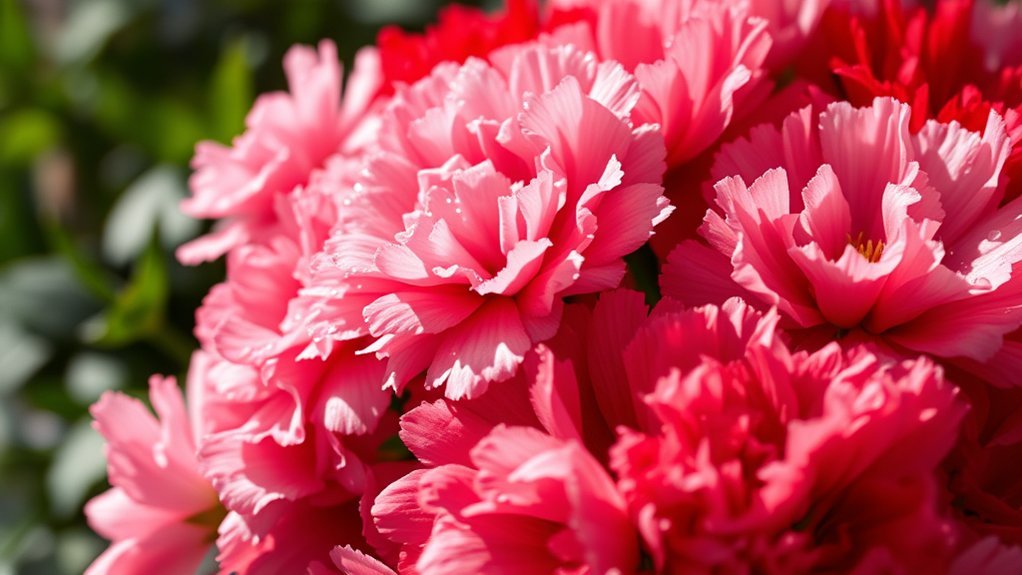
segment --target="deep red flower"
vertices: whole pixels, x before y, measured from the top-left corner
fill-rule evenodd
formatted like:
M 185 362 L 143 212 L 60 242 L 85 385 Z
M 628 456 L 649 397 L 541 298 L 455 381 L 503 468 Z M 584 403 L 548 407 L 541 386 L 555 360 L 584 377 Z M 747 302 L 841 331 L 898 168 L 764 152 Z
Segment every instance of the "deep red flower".
M 384 79 L 383 92 L 393 92 L 394 82 L 412 83 L 428 75 L 436 64 L 447 61 L 461 63 L 471 56 L 484 57 L 495 49 L 506 45 L 528 41 L 539 33 L 541 25 L 537 0 L 508 0 L 505 11 L 491 15 L 480 9 L 454 4 L 442 10 L 435 25 L 429 26 L 420 34 L 407 32 L 396 26 L 385 26 L 379 33 L 377 39 Z
M 993 56 L 976 31 L 987 27 L 982 3 L 971 0 L 949 0 L 937 2 L 931 11 L 922 6 L 907 8 L 898 0 L 879 0 L 872 13 L 866 5 L 851 3 L 834 4 L 826 13 L 814 46 L 799 64 L 799 73 L 858 106 L 868 106 L 877 96 L 889 96 L 911 105 L 914 112 L 909 126 L 912 133 L 920 131 L 927 119 L 935 118 L 944 123 L 957 121 L 970 130 L 982 132 L 990 111 L 994 110 L 1005 119 L 1013 150 L 1003 169 L 1009 185 L 1004 202 L 1022 194 L 1022 66 L 1011 67 L 1011 57 L 1002 65 L 990 66 L 986 63 Z

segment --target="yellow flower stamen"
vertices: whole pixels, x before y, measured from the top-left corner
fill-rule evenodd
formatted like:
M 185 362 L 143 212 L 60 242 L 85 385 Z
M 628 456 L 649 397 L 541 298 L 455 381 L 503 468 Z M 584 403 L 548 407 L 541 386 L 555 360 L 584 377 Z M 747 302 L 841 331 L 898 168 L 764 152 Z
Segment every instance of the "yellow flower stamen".
M 859 232 L 855 238 L 852 238 L 850 234 L 847 235 L 848 243 L 857 249 L 858 253 L 871 263 L 875 263 L 879 261 L 883 253 L 885 245 L 883 241 L 879 240 L 875 241 L 871 239 L 867 240 L 865 238 L 864 232 Z

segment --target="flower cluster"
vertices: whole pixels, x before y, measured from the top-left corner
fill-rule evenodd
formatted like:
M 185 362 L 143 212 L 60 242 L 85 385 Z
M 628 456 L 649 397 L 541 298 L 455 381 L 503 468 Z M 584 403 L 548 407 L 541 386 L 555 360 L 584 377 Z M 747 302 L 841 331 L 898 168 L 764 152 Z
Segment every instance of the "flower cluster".
M 185 401 L 172 378 L 153 377 L 149 394 L 157 419 L 139 401 L 111 392 L 92 407 L 97 429 L 106 437 L 111 489 L 90 502 L 85 511 L 95 531 L 114 541 L 88 573 L 187 573 L 212 556 L 223 574 L 702 573 L 1016 573 L 1022 565 L 1022 95 L 1022 10 L 991 0 L 943 0 L 928 8 L 887 0 L 551 0 L 512 0 L 497 15 L 451 6 L 421 35 L 387 27 L 345 78 L 332 43 L 290 49 L 283 62 L 291 91 L 262 95 L 233 145 L 199 144 L 185 212 L 216 221 L 214 231 L 178 250 L 186 264 L 226 256 L 227 275 L 197 310 L 197 350 L 187 375 Z

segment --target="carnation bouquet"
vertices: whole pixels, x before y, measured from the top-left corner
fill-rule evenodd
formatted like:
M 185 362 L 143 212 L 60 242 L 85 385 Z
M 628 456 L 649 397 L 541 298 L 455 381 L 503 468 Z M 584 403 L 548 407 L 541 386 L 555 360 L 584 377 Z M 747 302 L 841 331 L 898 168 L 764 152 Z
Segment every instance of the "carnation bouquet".
M 494 14 L 452 5 L 421 35 L 387 27 L 344 74 L 333 43 L 293 47 L 283 60 L 289 89 L 260 96 L 233 144 L 199 143 L 185 213 L 216 222 L 211 233 L 179 248 L 178 259 L 190 265 L 225 257 L 228 273 L 197 310 L 197 340 L 183 394 L 173 377 L 150 380 L 151 406 L 112 391 L 91 408 L 106 443 L 111 489 L 87 503 L 88 521 L 112 543 L 88 573 L 191 573 L 212 553 L 220 573 L 263 574 L 999 573 L 1022 571 L 1022 265 L 1022 9 L 988 0 L 878 1 L 686 0 L 511 0 Z

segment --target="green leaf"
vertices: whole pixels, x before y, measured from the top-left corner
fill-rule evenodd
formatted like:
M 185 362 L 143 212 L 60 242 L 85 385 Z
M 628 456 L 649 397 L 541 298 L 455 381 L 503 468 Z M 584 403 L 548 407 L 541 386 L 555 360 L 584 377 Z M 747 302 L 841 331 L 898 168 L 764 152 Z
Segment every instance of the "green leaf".
M 53 553 L 53 535 L 51 529 L 37 518 L 27 518 L 8 533 L 0 533 L 0 569 L 10 568 L 8 572 L 0 571 L 4 575 L 36 575 L 24 564 L 35 561 L 45 561 L 48 555 Z
M 24 170 L 6 169 L 0 163 L 0 264 L 38 252 L 45 246 L 38 223 L 37 214 L 30 187 L 25 183 L 28 178 Z
M 61 140 L 61 125 L 53 115 L 45 110 L 34 108 L 27 108 L 0 117 L 0 163 L 11 165 L 29 165 L 40 154 L 54 147 Z
M 126 78 L 114 72 L 106 71 L 96 74 L 98 95 L 95 101 L 95 115 L 97 123 L 112 136 L 123 143 L 129 142 L 141 147 L 160 161 L 175 164 L 186 164 L 193 153 L 195 142 L 203 138 L 207 132 L 203 119 L 191 106 L 170 96 L 156 96 L 143 93 Z
M 58 517 L 65 518 L 70 517 L 82 504 L 91 487 L 105 475 L 106 470 L 105 459 L 103 455 L 103 438 L 92 428 L 89 419 L 84 419 L 74 424 L 56 451 L 53 463 L 46 476 L 46 484 L 54 514 Z
M 136 258 L 144 251 L 154 229 L 158 228 L 162 246 L 169 250 L 195 236 L 199 231 L 200 224 L 195 220 L 184 215 L 177 206 L 186 194 L 185 179 L 180 170 L 171 166 L 163 165 L 153 168 L 141 175 L 122 194 L 108 216 L 104 229 L 102 241 L 104 256 L 113 263 L 123 265 Z
M 87 254 L 81 248 L 68 231 L 55 222 L 49 222 L 46 226 L 46 233 L 52 249 L 64 259 L 71 268 L 79 282 L 95 297 L 107 303 L 112 302 L 116 296 L 116 286 L 119 280 Z
M 102 394 L 109 390 L 121 389 L 126 386 L 130 376 L 128 366 L 118 355 L 90 352 L 81 352 L 71 358 L 68 365 L 65 378 L 67 390 L 72 398 L 80 404 L 87 405 L 97 401 Z
M 99 68 L 95 75 L 95 96 L 87 98 L 87 103 L 96 107 L 89 111 L 99 126 L 111 135 L 119 139 L 137 141 L 133 135 L 144 128 L 139 126 L 143 108 L 141 98 L 136 97 L 133 86 L 117 72 Z M 71 84 L 65 87 L 70 92 L 77 90 L 77 85 Z
M 248 56 L 249 48 L 247 39 L 243 37 L 234 40 L 222 52 L 213 72 L 209 97 L 210 123 L 215 129 L 214 137 L 223 142 L 227 142 L 243 130 L 245 117 L 253 101 L 253 80 L 252 71 Z
M 70 4 L 69 14 L 63 23 L 56 46 L 56 56 L 60 63 L 69 64 L 89 61 L 101 50 L 111 36 L 129 22 L 132 15 L 132 3 L 124 0 L 91 0 L 87 2 L 75 2 Z
M 84 572 L 89 565 L 106 547 L 107 543 L 85 527 L 73 528 L 59 533 L 56 548 L 56 560 L 63 573 L 71 574 Z
M 70 265 L 56 257 L 22 259 L 6 267 L 0 275 L 0 317 L 12 318 L 28 329 L 53 339 L 72 339 L 80 323 L 100 309 L 100 304 L 78 282 Z
M 0 462 L 4 459 L 5 454 L 13 443 L 13 416 L 10 414 L 13 409 L 9 402 L 0 402 Z M 0 501 L 0 513 L 4 512 L 2 499 Z M 0 522 L 0 530 L 2 530 L 2 522 Z
M 0 317 L 0 394 L 6 395 L 24 384 L 48 361 L 52 354 L 52 346 L 44 339 L 27 332 L 16 322 Z
M 435 5 L 428 2 L 401 0 L 350 0 L 350 12 L 351 16 L 366 24 L 409 23 L 420 21 L 429 17 L 431 9 L 435 9 Z
M 27 23 L 21 8 L 19 0 L 0 0 L 0 70 L 27 70 L 32 65 L 34 58 L 34 48 Z
M 163 325 L 165 307 L 168 296 L 168 282 L 165 258 L 155 232 L 149 246 L 136 263 L 130 282 L 119 294 L 100 322 L 91 326 L 85 337 L 100 346 L 119 347 L 149 337 L 159 332 Z
M 193 153 L 195 142 L 202 139 L 206 131 L 202 120 L 195 110 L 182 102 L 174 99 L 164 98 L 151 103 L 145 109 L 147 115 L 143 135 L 147 146 L 160 161 L 181 164 L 187 163 Z

